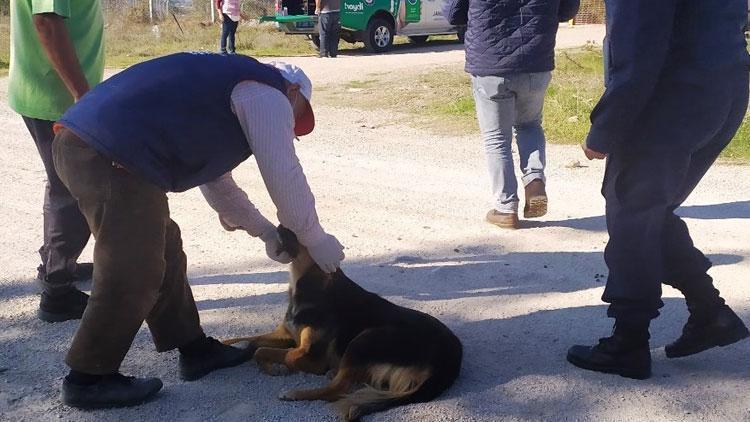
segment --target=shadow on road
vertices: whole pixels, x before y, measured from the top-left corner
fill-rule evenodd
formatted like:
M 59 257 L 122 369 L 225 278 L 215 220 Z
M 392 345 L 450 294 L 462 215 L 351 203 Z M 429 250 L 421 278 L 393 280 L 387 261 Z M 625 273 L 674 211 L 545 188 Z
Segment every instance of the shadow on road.
M 727 203 L 703 205 L 684 206 L 677 209 L 676 214 L 683 218 L 702 219 L 750 219 L 750 201 L 738 201 Z M 578 230 L 591 231 L 606 231 L 606 222 L 604 216 L 591 216 L 593 217 L 575 218 L 563 220 L 542 221 L 528 220 L 521 221 L 521 228 L 565 227 Z
M 606 306 L 600 305 L 540 311 L 505 319 L 488 319 L 477 321 L 455 322 L 450 326 L 463 341 L 465 353 L 462 375 L 448 397 L 470 396 L 473 402 L 494 402 L 493 407 L 515 410 L 511 416 L 542 414 L 546 407 L 559 408 L 560 403 L 570 402 L 566 416 L 585 414 L 590 405 L 580 392 L 570 388 L 566 380 L 579 377 L 595 380 L 605 388 L 615 388 L 625 380 L 617 376 L 593 373 L 575 368 L 566 361 L 567 349 L 574 344 L 594 345 L 599 338 L 610 334 L 614 320 L 606 318 Z M 704 378 L 709 385 L 714 378 L 743 380 L 750 376 L 750 366 L 743 364 L 744 356 L 750 349 L 750 342 L 746 341 L 727 348 L 717 348 L 692 357 L 672 360 L 665 358 L 662 347 L 677 338 L 687 317 L 684 300 L 666 297 L 662 315 L 651 324 L 652 335 L 653 377 L 645 381 L 630 381 L 645 389 L 666 384 L 672 388 L 688 387 Z M 527 383 L 550 383 L 546 388 L 520 392 L 524 399 L 519 401 L 519 392 L 514 390 L 514 382 L 525 378 Z M 545 415 L 540 420 L 552 420 L 553 415 Z M 742 315 L 747 322 L 748 315 Z
M 750 219 L 750 201 L 737 201 L 727 203 L 704 205 L 689 206 L 679 208 L 676 213 L 683 218 L 706 219 Z
M 464 298 L 471 298 L 554 292 L 570 292 L 602 286 L 605 279 L 601 274 L 605 270 L 600 252 L 572 252 L 524 253 L 490 254 L 444 257 L 423 257 L 415 255 L 401 255 L 386 263 L 346 261 L 344 267 L 346 274 L 359 285 L 380 295 L 418 301 L 449 300 Z M 197 301 L 200 310 L 286 303 L 286 292 L 279 292 L 252 296 Z M 287 281 L 286 273 L 263 273 L 259 274 L 235 274 L 206 276 L 191 280 L 191 284 L 214 284 L 231 283 L 249 284 L 256 283 L 283 283 Z M 570 267 L 581 269 L 573 276 L 568 276 Z

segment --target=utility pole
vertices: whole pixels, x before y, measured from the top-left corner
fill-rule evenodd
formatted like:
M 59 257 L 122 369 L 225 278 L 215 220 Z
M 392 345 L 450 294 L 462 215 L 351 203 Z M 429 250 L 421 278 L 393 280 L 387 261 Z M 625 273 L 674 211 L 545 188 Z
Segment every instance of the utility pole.
M 149 0 L 149 18 L 150 24 L 153 24 L 153 0 Z

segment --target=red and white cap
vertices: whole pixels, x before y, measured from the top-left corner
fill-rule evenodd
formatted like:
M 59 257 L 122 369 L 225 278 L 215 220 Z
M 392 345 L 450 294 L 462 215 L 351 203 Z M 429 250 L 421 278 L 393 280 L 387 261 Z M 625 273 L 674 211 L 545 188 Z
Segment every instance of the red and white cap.
M 296 120 L 294 129 L 297 136 L 303 136 L 312 132 L 315 125 L 315 119 L 311 104 L 312 89 L 312 85 L 310 80 L 302 69 L 292 64 L 275 61 L 268 63 L 279 70 L 284 79 L 293 84 L 298 84 L 300 87 L 300 92 L 307 101 L 307 109 L 305 113 Z

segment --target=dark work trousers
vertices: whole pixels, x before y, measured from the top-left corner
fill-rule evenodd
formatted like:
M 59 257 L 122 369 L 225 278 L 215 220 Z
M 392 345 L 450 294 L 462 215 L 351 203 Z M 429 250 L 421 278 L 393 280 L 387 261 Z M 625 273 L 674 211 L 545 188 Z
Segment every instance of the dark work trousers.
M 227 14 L 223 14 L 223 18 L 221 35 L 220 42 L 220 49 L 221 53 L 226 53 L 228 52 L 232 54 L 236 53 L 235 43 L 235 39 L 236 31 L 238 26 L 238 22 L 233 21 Z
M 64 292 L 72 287 L 73 275 L 76 268 L 76 262 L 90 237 L 90 232 L 84 216 L 80 212 L 76 201 L 59 178 L 54 168 L 52 157 L 52 144 L 54 137 L 52 121 L 36 119 L 23 116 L 24 121 L 35 143 L 45 169 L 46 179 L 43 208 L 43 244 L 39 250 L 42 264 L 39 272 L 40 278 L 46 292 L 51 295 Z
M 165 351 L 187 344 L 203 335 L 198 314 L 186 275 L 186 257 L 183 251 L 179 227 L 170 218 L 166 193 L 156 186 L 122 169 L 114 167 L 111 160 L 106 159 L 66 128 L 58 134 L 53 145 L 54 163 L 60 177 L 76 199 L 96 240 L 94 251 L 94 278 L 91 296 L 66 358 L 66 363 L 74 370 L 90 374 L 109 374 L 117 371 L 143 321 L 148 323 L 157 351 Z
M 708 307 L 724 303 L 706 272 L 712 263 L 694 246 L 686 225 L 674 212 L 693 190 L 735 134 L 746 112 L 748 101 L 748 74 L 746 69 L 735 69 L 697 77 L 675 77 L 659 82 L 651 101 L 643 112 L 632 137 L 619 149 L 609 154 L 602 190 L 606 203 L 607 226 L 610 238 L 603 255 L 610 271 L 602 300 L 609 303 L 608 316 L 630 323 L 644 323 L 657 316 L 663 304 L 661 297 L 661 283 L 669 284 L 681 291 L 686 298 L 689 307 L 702 305 Z
M 319 26 L 320 46 L 319 55 L 322 57 L 336 57 L 338 52 L 339 36 L 340 27 L 339 18 L 339 12 L 324 12 L 319 15 Z

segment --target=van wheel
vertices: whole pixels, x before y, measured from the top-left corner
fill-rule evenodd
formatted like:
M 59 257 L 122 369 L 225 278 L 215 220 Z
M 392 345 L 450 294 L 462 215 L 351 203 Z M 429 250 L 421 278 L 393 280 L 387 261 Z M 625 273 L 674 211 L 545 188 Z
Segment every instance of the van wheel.
M 317 51 L 319 51 L 320 47 L 320 39 L 319 35 L 310 35 L 309 37 L 312 44 Z
M 373 18 L 368 24 L 364 38 L 365 47 L 371 52 L 378 53 L 384 52 L 390 49 L 393 43 L 394 33 L 394 28 L 392 23 L 385 19 L 381 18 Z
M 428 36 L 410 36 L 408 38 L 410 42 L 417 45 L 421 45 L 426 43 L 428 39 Z

